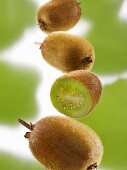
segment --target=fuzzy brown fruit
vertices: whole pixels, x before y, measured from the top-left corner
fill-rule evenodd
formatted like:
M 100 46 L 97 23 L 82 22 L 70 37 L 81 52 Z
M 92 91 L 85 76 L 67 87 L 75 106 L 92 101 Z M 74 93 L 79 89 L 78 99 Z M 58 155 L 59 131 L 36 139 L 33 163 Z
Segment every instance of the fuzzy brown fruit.
M 102 86 L 100 81 L 96 75 L 91 72 L 83 70 L 78 70 L 66 74 L 56 80 L 53 85 L 51 89 L 50 95 L 53 106 L 60 112 L 66 115 L 74 118 L 78 118 L 86 116 L 91 110 L 95 107 L 99 100 L 102 92 Z
M 94 63 L 95 58 L 95 54 L 93 46 L 86 40 L 81 38 L 77 36 L 66 33 L 60 32 L 56 32 L 48 35 L 47 37 L 41 45 L 40 47 L 42 54 L 43 58 L 51 65 L 60 70 L 64 72 L 68 72 L 76 70 L 87 70 L 91 69 Z
M 87 126 L 80 123 L 70 118 L 61 117 L 55 116 L 50 116 L 52 117 L 47 117 L 42 119 L 39 121 L 34 125 L 30 124 L 30 125 L 23 121 L 24 120 L 19 119 L 19 122 L 31 130 L 31 132 L 27 132 L 25 136 L 25 137 L 29 139 L 29 145 L 32 152 L 36 159 L 41 162 L 44 166 L 50 170 L 96 170 L 101 161 L 103 153 L 103 147 L 101 142 L 99 138 L 92 129 L 91 129 Z
M 79 5 L 80 4 L 75 1 L 77 0 L 52 0 L 44 5 L 38 10 L 37 15 L 37 20 L 39 25 L 42 30 L 48 33 L 50 33 L 56 31 L 63 31 L 67 30 L 71 28 L 79 21 L 81 14 L 81 10 Z

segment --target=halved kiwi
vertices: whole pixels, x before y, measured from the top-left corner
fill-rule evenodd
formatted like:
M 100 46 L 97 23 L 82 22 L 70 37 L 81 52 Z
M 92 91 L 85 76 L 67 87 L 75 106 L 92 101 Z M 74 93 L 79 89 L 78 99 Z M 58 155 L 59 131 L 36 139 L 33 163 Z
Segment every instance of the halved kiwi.
M 37 20 L 40 27 L 42 31 L 49 33 L 56 31 L 63 31 L 67 30 L 71 28 L 77 23 L 80 18 L 81 14 L 81 10 L 79 5 L 80 4 L 75 1 L 77 0 L 53 0 L 40 7 L 37 13 Z
M 96 75 L 91 72 L 82 70 L 77 70 L 79 71 L 74 71 L 63 76 L 57 79 L 54 83 L 51 89 L 50 95 L 53 106 L 60 112 L 66 115 L 71 117 L 78 118 L 85 116 L 93 109 L 98 102 L 102 91 L 102 86 L 100 81 Z

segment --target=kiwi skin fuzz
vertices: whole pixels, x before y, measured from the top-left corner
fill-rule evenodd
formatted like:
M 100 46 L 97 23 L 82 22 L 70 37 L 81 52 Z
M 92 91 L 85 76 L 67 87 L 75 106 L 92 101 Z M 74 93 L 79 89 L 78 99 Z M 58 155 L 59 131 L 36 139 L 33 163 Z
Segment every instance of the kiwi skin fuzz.
M 92 105 L 90 110 L 89 111 L 89 112 L 95 107 L 99 100 L 102 93 L 102 85 L 98 77 L 93 73 L 89 71 L 79 70 L 75 71 L 73 71 L 69 73 L 64 75 L 63 78 L 68 77 L 68 78 L 72 78 L 77 80 L 84 84 L 85 88 L 86 86 L 89 91 L 92 99 Z
M 89 114 L 91 111 L 96 105 L 99 101 L 102 91 L 102 85 L 98 77 L 93 73 L 89 71 L 83 70 L 76 70 L 78 71 L 73 71 L 62 76 L 57 79 L 54 83 L 55 85 L 55 82 L 60 81 L 58 80 L 69 78 L 77 80 L 85 86 L 88 90 L 90 94 L 92 102 L 91 106 L 87 111 L 87 112 L 82 115 L 82 118 L 83 117 Z M 51 94 L 52 90 L 51 88 L 50 97 L 51 95 L 51 101 L 53 96 Z M 75 117 L 77 118 L 81 118 L 81 115 L 80 117 Z M 57 109 L 55 106 L 54 107 Z M 71 97 L 71 94 L 70 95 Z
M 96 169 L 99 165 L 101 161 L 103 154 L 103 147 L 101 141 L 94 131 L 87 126 L 76 121 L 70 118 L 65 117 L 51 116 L 42 119 L 35 124 L 31 132 L 27 132 L 25 136 L 29 141 L 29 146 L 35 158 L 48 169 L 51 170 L 91 170 Z M 18 121 L 22 124 L 23 120 Z
M 39 10 L 37 12 L 37 21 L 41 30 L 47 33 L 50 33 L 56 31 L 63 31 L 67 30 L 71 28 L 79 21 L 81 14 L 81 9 L 79 5 L 80 4 L 75 1 L 77 0 L 53 0 L 40 7 Z
M 43 58 L 51 65 L 59 70 L 60 70 L 63 72 L 68 72 L 76 70 L 90 70 L 92 67 L 94 63 L 95 58 L 95 54 L 93 46 L 85 39 L 80 38 L 79 36 L 73 35 L 67 33 L 61 32 L 56 32 L 49 34 L 45 39 L 43 43 L 42 43 L 40 47 L 42 54 Z

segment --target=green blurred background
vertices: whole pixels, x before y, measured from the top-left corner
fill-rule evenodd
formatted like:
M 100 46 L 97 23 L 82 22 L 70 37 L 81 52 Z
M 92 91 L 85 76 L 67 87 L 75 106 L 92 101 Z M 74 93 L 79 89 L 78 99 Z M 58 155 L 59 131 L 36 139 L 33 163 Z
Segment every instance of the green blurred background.
M 39 163 L 33 158 L 29 150 L 27 141 L 23 137 L 24 132 L 17 122 L 17 120 L 20 116 L 26 120 L 37 120 L 41 117 L 52 114 L 52 112 L 58 113 L 54 109 L 49 101 L 48 93 L 43 93 L 48 89 L 49 91 L 52 81 L 61 74 L 53 68 L 49 66 L 41 59 L 41 55 L 37 47 L 33 45 L 35 41 L 42 41 L 46 35 L 40 31 L 35 21 L 35 14 L 38 7 L 46 1 L 38 0 L 0 0 L 0 136 L 0 170 L 39 170 L 43 169 Z M 78 120 L 87 124 L 95 130 L 102 140 L 104 147 L 104 154 L 100 169 L 111 170 L 127 170 L 127 103 L 127 23 L 127 16 L 125 11 L 127 11 L 127 6 L 123 0 L 99 0 L 95 2 L 94 0 L 81 0 L 82 16 L 81 21 L 70 31 L 88 39 L 92 43 L 95 48 L 96 56 L 96 61 L 92 71 L 98 74 L 103 83 L 103 93 L 100 101 L 96 108 L 92 112 L 87 118 Z M 37 92 L 41 92 L 38 98 Z M 79 31 L 84 29 L 83 34 Z M 48 87 L 46 90 L 42 88 Z

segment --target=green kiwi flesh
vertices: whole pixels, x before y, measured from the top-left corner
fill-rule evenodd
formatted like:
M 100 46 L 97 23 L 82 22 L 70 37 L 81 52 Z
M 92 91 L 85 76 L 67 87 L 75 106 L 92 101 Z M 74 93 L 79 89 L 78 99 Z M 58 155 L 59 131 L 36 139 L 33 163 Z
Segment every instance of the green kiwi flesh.
M 68 72 L 76 70 L 90 70 L 93 66 L 95 58 L 95 54 L 94 49 L 90 42 L 89 42 L 85 39 L 78 37 L 80 36 L 72 35 L 67 33 L 61 32 L 55 32 L 50 34 L 45 38 L 45 39 L 43 43 L 42 43 L 40 47 L 42 54 L 43 58 L 51 65 L 57 69 L 62 71 L 63 72 Z
M 77 118 L 79 117 L 83 117 L 86 112 L 87 114 L 90 109 L 92 104 L 92 100 L 88 90 L 80 81 L 70 78 L 64 78 L 56 81 L 52 87 L 51 94 L 51 99 L 52 103 L 57 110 L 62 113 L 63 113 L 68 116 Z
M 78 118 L 86 116 L 96 105 L 99 100 L 101 93 L 102 89 L 101 84 L 97 76 L 92 73 L 88 71 L 78 70 L 79 71 L 74 71 L 63 76 L 57 79 L 52 86 L 50 94 L 51 101 L 54 107 L 60 112 L 66 115 L 74 118 Z
M 24 138 L 28 138 L 29 142 L 29 146 L 35 158 L 43 165 L 49 170 L 96 170 L 100 163 L 102 158 L 103 152 L 103 147 L 101 141 L 97 135 L 92 129 L 87 126 L 76 121 L 70 118 L 54 116 L 50 116 L 42 119 L 38 121 L 35 125 L 30 124 L 26 125 L 26 122 L 25 122 L 20 119 L 19 122 L 31 130 L 31 132 L 27 132 Z
M 74 0 L 52 0 L 41 7 L 37 12 L 37 21 L 41 30 L 47 33 L 50 33 L 56 31 L 63 31 L 67 30 L 71 28 L 79 21 L 81 14 L 81 9 L 78 3 Z

